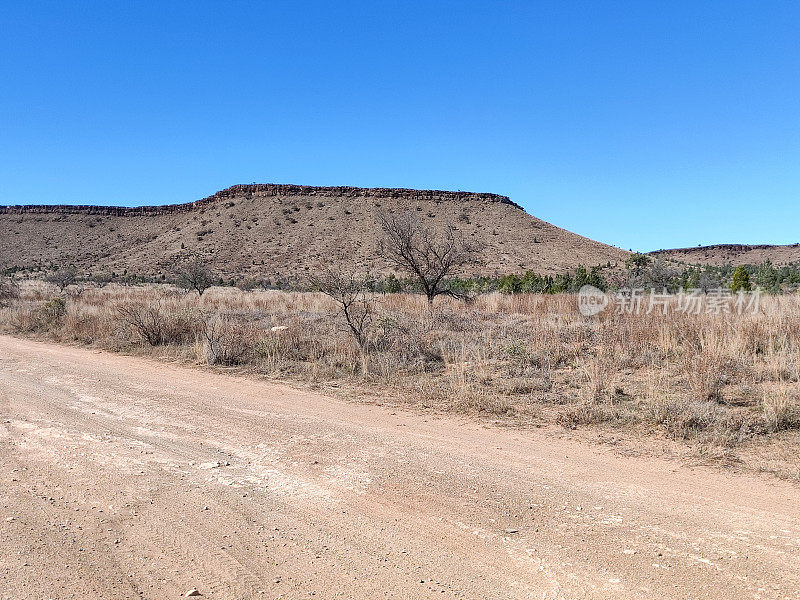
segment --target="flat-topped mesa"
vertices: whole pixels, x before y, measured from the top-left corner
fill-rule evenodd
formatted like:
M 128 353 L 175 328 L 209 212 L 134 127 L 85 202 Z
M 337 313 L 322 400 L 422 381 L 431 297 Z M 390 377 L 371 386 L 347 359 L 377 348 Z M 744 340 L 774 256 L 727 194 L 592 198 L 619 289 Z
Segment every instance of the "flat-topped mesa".
M 0 214 L 52 213 L 127 216 L 171 214 L 188 212 L 221 201 L 228 201 L 243 197 L 310 196 L 355 198 L 362 197 L 405 199 L 412 201 L 457 202 L 478 201 L 507 204 L 522 210 L 520 206 L 505 196 L 495 194 L 455 191 L 405 189 L 401 188 L 364 188 L 344 186 L 329 187 L 286 184 L 239 184 L 220 191 L 210 196 L 194 202 L 170 205 L 129 207 L 86 205 L 22 205 L 0 206 Z

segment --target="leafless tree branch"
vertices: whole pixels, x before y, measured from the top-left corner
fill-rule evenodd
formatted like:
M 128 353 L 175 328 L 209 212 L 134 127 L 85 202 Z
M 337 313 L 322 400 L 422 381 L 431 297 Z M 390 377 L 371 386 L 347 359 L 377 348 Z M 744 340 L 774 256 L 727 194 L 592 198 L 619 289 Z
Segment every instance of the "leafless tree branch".
M 454 225 L 449 223 L 443 230 L 438 231 L 422 222 L 417 215 L 408 211 L 397 214 L 381 211 L 377 216 L 383 235 L 378 248 L 381 256 L 391 264 L 401 270 L 406 272 L 418 281 L 431 305 L 436 296 L 445 294 L 457 298 L 461 296 L 447 288 L 445 279 L 454 274 L 461 268 L 473 262 L 480 250 L 478 244 L 464 240 Z

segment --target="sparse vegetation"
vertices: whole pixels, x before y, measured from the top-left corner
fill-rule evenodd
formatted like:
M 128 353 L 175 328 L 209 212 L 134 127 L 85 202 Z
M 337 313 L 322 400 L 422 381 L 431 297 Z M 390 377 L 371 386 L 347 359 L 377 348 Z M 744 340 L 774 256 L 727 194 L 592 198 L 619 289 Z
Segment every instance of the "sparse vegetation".
M 192 339 L 194 331 L 193 319 L 188 310 L 176 308 L 174 302 L 169 302 L 169 296 L 164 294 L 156 295 L 131 302 L 116 303 L 116 310 L 120 324 L 128 328 L 143 341 L 152 346 L 157 346 L 169 344 L 182 344 Z
M 366 277 L 347 276 L 316 285 L 326 293 L 267 291 L 216 287 L 202 295 L 182 294 L 168 285 L 124 286 L 112 284 L 64 299 L 41 282 L 23 281 L 19 296 L 0 309 L 0 329 L 121 351 L 163 354 L 205 364 L 232 366 L 265 375 L 315 383 L 336 382 L 375 390 L 376 395 L 425 408 L 473 413 L 524 423 L 556 423 L 569 428 L 591 427 L 661 435 L 668 439 L 684 441 L 706 454 L 716 447 L 718 456 L 744 453 L 776 439 L 800 449 L 800 297 L 787 295 L 763 298 L 759 314 L 619 314 L 612 309 L 590 319 L 577 313 L 575 297 L 567 294 L 483 293 L 468 304 L 446 297 L 430 308 L 425 295 L 367 292 L 374 284 Z

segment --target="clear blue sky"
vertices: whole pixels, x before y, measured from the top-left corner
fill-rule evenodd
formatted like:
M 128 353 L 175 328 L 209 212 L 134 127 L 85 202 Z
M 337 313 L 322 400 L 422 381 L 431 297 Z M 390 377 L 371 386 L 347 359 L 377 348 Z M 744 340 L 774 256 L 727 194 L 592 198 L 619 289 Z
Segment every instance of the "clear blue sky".
M 411 2 L 47 2 L 6 0 L 0 4 L 0 204 L 71 203 L 134 205 L 193 201 L 236 183 L 261 182 L 475 190 L 506 194 L 536 216 L 601 241 L 639 250 L 723 242 L 800 243 L 800 3 L 763 1 Z

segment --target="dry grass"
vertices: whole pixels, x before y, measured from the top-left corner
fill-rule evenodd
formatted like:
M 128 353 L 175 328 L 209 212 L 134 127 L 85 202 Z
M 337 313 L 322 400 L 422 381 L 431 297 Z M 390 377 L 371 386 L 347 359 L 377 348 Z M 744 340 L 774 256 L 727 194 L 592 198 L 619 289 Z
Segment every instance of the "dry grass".
M 574 296 L 484 295 L 467 304 L 441 298 L 431 310 L 421 295 L 389 295 L 375 298 L 375 311 L 368 330 L 367 351 L 354 342 L 331 300 L 319 294 L 213 288 L 201 297 L 165 287 L 109 287 L 85 290 L 62 300 L 41 282 L 24 282 L 18 297 L 0 310 L 0 328 L 8 332 L 38 336 L 62 342 L 86 344 L 117 351 L 164 354 L 189 361 L 233 367 L 265 375 L 313 383 L 339 383 L 379 392 L 391 400 L 434 409 L 480 414 L 512 421 L 559 423 L 569 429 L 588 426 L 647 433 L 687 443 L 710 457 L 779 444 L 800 445 L 800 298 L 793 296 L 763 297 L 759 314 L 615 314 L 612 310 L 591 318 L 580 316 Z M 771 471 L 789 472 L 769 461 Z

